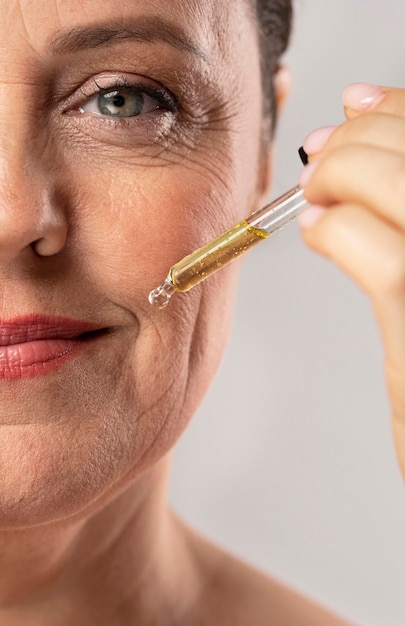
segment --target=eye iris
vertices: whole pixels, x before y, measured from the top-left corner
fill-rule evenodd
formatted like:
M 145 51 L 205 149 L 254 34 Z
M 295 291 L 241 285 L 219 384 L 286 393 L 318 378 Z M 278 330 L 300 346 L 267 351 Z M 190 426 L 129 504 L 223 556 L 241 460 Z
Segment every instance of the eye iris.
M 103 93 L 98 96 L 98 103 L 99 109 L 102 114 L 118 117 L 128 117 L 141 115 L 144 104 L 144 98 L 143 94 L 132 89 L 128 88 L 121 88 L 121 89 Z

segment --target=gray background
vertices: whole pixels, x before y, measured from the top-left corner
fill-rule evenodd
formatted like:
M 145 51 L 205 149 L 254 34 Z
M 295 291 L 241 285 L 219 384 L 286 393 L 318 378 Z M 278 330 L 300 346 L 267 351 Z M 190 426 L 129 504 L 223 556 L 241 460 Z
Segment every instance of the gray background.
M 390 434 L 389 409 L 383 376 L 383 353 L 368 299 L 333 265 L 305 249 L 295 224 L 252 252 L 244 262 L 231 341 L 222 366 L 199 413 L 179 443 L 175 459 L 171 498 L 174 507 L 195 527 L 241 557 L 298 588 L 356 622 L 369 626 L 405 626 L 405 487 L 397 467 Z M 404 52 L 405 0 L 305 0 L 298 3 L 293 45 L 286 59 L 295 76 L 292 93 L 279 127 L 276 150 L 276 176 L 272 193 L 278 194 L 295 184 L 300 169 L 295 150 L 313 128 L 342 121 L 341 92 L 348 82 L 363 81 L 404 87 Z

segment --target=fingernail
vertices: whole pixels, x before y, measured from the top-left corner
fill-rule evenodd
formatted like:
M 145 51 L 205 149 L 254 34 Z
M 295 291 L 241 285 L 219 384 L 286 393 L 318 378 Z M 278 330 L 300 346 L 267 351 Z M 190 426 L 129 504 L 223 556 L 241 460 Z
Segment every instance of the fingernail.
M 315 154 L 321 151 L 332 134 L 337 127 L 338 126 L 327 126 L 318 129 L 314 131 L 306 137 L 303 146 L 306 153 L 311 154 Z
M 310 228 L 314 226 L 321 218 L 325 214 L 326 210 L 325 208 L 321 206 L 313 205 L 303 211 L 297 218 L 299 225 L 303 228 Z
M 373 107 L 385 96 L 384 92 L 377 86 L 365 83 L 354 83 L 347 86 L 343 92 L 342 99 L 345 107 L 358 111 L 363 111 Z
M 304 149 L 304 147 L 302 146 L 298 149 L 299 156 L 304 166 L 308 164 L 308 155 Z
M 299 178 L 299 183 L 301 187 L 305 187 L 308 183 L 312 177 L 314 172 L 318 165 L 318 161 L 312 161 L 312 162 L 305 166 L 301 173 L 300 177 Z

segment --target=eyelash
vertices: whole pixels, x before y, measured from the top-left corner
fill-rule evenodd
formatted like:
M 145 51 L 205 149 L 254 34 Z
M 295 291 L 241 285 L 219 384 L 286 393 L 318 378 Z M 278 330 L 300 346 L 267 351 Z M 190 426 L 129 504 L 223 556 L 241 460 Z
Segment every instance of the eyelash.
M 176 114 L 180 108 L 177 98 L 173 95 L 171 91 L 164 87 L 154 87 L 143 83 L 139 81 L 131 81 L 121 78 L 117 78 L 111 79 L 111 83 L 105 86 L 100 86 L 94 77 L 79 89 L 80 93 L 83 97 L 80 103 L 78 96 L 73 96 L 75 103 L 66 113 L 80 115 L 87 113 L 93 118 L 97 118 L 105 124 L 106 123 L 116 126 L 127 126 L 145 121 L 145 119 L 158 116 L 167 116 L 167 114 Z M 117 117 L 89 111 L 84 111 L 83 107 L 90 104 L 103 94 L 109 94 L 123 89 L 130 89 L 136 94 L 141 94 L 147 96 L 155 101 L 158 105 L 153 109 L 145 113 L 139 113 L 138 115 Z M 91 93 L 86 93 L 88 87 L 91 89 Z

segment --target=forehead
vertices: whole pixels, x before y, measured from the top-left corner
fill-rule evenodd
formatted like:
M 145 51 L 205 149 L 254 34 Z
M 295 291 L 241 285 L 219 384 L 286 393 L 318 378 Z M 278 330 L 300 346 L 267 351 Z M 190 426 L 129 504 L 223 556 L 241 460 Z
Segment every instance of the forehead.
M 21 45 L 28 44 L 33 52 L 41 53 L 49 48 L 49 44 L 73 30 L 104 24 L 124 27 L 129 26 L 137 27 L 146 36 L 147 30 L 152 34 L 154 27 L 158 35 L 164 34 L 168 40 L 172 29 L 172 44 L 178 35 L 178 44 L 182 39 L 192 45 L 207 57 L 219 53 L 226 56 L 232 45 L 240 41 L 248 20 L 248 14 L 245 7 L 245 0 L 234 0 L 227 2 L 220 0 L 134 0 L 0 0 L 0 39 L 3 49 L 21 50 Z

